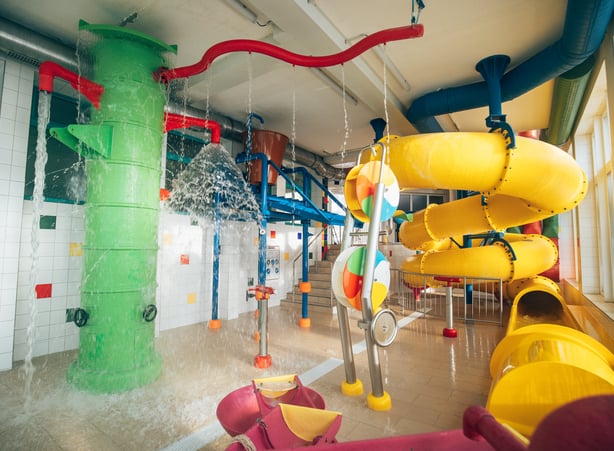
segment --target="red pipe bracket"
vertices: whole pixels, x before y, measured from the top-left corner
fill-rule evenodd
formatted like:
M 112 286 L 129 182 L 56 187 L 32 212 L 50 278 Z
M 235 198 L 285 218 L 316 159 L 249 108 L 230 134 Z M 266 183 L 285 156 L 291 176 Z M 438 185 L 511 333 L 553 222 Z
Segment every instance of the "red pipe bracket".
M 63 67 L 56 63 L 49 61 L 45 61 L 39 65 L 39 91 L 53 92 L 53 81 L 56 76 L 69 82 L 73 88 L 83 95 L 98 109 L 100 108 L 100 98 L 104 91 L 104 86 L 95 83 Z
M 221 140 L 221 128 L 218 122 L 189 116 L 171 113 L 165 113 L 164 120 L 165 125 L 164 130 L 165 133 L 171 130 L 188 128 L 191 126 L 195 126 L 207 129 L 211 131 L 211 143 L 220 144 Z

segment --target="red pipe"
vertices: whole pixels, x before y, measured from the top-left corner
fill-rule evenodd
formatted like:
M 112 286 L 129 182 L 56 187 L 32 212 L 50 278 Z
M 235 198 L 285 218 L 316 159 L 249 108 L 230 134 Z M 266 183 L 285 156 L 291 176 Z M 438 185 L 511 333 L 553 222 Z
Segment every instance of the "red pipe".
M 191 126 L 195 126 L 211 130 L 211 143 L 220 144 L 221 138 L 221 129 L 220 124 L 214 121 L 189 116 L 170 113 L 165 113 L 164 117 L 165 123 L 165 133 L 171 130 L 187 128 Z
M 170 80 L 192 76 L 205 71 L 216 57 L 232 52 L 244 51 L 263 54 L 273 57 L 297 66 L 310 67 L 325 67 L 342 64 L 358 56 L 367 50 L 377 45 L 392 41 L 421 37 L 425 31 L 421 24 L 412 25 L 382 30 L 364 38 L 349 48 L 336 54 L 321 56 L 310 56 L 298 54 L 285 50 L 279 47 L 262 41 L 242 39 L 224 41 L 214 45 L 207 50 L 199 62 L 192 65 L 174 69 L 161 68 L 153 74 L 156 80 L 166 83 Z
M 63 67 L 56 63 L 50 61 L 46 61 L 40 64 L 39 71 L 39 91 L 53 92 L 53 81 L 56 76 L 69 82 L 73 88 L 83 95 L 98 109 L 100 108 L 100 98 L 104 91 L 104 86 L 95 83 Z
M 491 415 L 489 411 L 479 406 L 470 406 L 465 411 L 463 417 L 463 432 L 466 437 L 475 441 L 485 440 L 495 449 L 499 451 L 526 451 L 527 447 L 508 429 L 500 423 Z

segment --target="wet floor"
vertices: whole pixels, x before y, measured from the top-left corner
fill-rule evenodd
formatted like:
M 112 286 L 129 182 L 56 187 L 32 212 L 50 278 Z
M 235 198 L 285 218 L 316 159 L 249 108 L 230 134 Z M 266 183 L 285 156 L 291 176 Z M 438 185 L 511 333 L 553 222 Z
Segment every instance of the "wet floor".
M 254 314 L 245 314 L 236 320 L 223 322 L 221 330 L 209 330 L 205 323 L 162 332 L 155 345 L 163 358 L 163 373 L 159 380 L 145 387 L 125 393 L 106 395 L 94 395 L 74 390 L 66 385 L 65 376 L 69 363 L 75 359 L 76 351 L 60 353 L 34 359 L 35 370 L 31 386 L 31 400 L 24 397 L 25 376 L 22 362 L 17 362 L 14 369 L 0 374 L 0 450 L 44 450 L 223 450 L 231 441 L 218 422 L 215 413 L 218 402 L 230 392 L 251 383 L 251 379 L 297 373 L 305 384 L 322 395 L 328 409 L 342 412 L 342 425 L 336 440 L 345 441 L 461 428 L 462 412 L 470 405 L 485 405 L 491 381 L 488 368 L 491 353 L 504 334 L 504 328 L 493 324 L 456 324 L 458 338 L 442 337 L 443 320 L 398 314 L 397 319 L 405 323 L 393 344 L 379 351 L 384 387 L 392 399 L 392 409 L 377 413 L 366 406 L 366 396 L 371 389 L 367 358 L 363 345 L 364 333 L 357 327 L 358 311 L 350 315 L 357 376 L 364 383 L 365 395 L 350 398 L 341 394 L 340 385 L 345 380 L 337 317 L 330 309 L 311 308 L 311 329 L 299 329 L 300 305 L 284 303 L 281 307 L 271 308 L 269 314 L 269 352 L 273 360 L 273 367 L 263 370 L 254 368 L 253 360 L 259 348 L 253 337 L 257 326 Z

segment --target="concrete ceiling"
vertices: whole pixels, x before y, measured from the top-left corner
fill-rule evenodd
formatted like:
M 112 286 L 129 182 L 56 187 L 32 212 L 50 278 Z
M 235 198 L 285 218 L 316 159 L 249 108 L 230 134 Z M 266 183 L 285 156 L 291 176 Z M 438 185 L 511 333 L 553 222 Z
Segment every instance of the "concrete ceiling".
M 434 1 L 424 0 L 426 7 L 418 17 L 425 30 L 423 38 L 390 42 L 377 53 L 372 49 L 350 63 L 325 70 L 340 86 L 345 85 L 346 99 L 345 104 L 341 92 L 312 69 L 292 66 L 263 55 L 236 53 L 219 57 L 205 73 L 173 85 L 173 95 L 184 99 L 188 105 L 204 110 L 208 99 L 210 109 L 244 123 L 249 107 L 265 118 L 264 128 L 295 136 L 296 145 L 338 163 L 343 150 L 357 149 L 372 142 L 374 134 L 368 121 L 377 117 L 388 117 L 391 134 L 402 135 L 417 133 L 404 116 L 413 99 L 432 91 L 482 81 L 474 66 L 483 58 L 495 54 L 505 54 L 511 57 L 510 69 L 558 40 L 563 30 L 566 2 L 561 0 L 467 1 L 444 0 Z M 127 26 L 179 47 L 175 67 L 195 64 L 209 47 L 221 41 L 238 38 L 264 40 L 294 52 L 309 55 L 324 55 L 339 52 L 365 36 L 380 30 L 410 24 L 412 0 L 386 0 L 379 2 L 348 0 L 178 0 L 171 2 L 156 0 L 3 0 L 0 4 L 0 16 L 75 48 L 77 43 L 79 18 L 91 23 L 118 24 L 128 21 Z M 546 128 L 548 124 L 553 82 L 548 82 L 516 99 L 502 104 L 508 121 L 517 131 Z M 486 131 L 485 120 L 488 107 L 437 117 L 445 131 Z M 392 63 L 384 68 L 382 54 Z

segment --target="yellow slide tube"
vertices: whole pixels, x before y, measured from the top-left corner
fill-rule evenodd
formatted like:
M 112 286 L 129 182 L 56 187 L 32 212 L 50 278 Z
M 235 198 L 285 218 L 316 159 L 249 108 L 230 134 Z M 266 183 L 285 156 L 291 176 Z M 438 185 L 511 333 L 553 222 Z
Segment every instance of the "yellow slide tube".
M 601 344 L 582 332 L 567 307 L 556 284 L 550 280 L 536 275 L 550 268 L 557 260 L 557 247 L 547 238 L 540 235 L 503 235 L 510 247 L 498 242 L 488 246 L 459 248 L 449 237 L 461 242 L 463 235 L 505 230 L 510 227 L 533 222 L 571 210 L 584 198 L 587 186 L 586 176 L 570 155 L 545 142 L 517 136 L 515 149 L 507 149 L 504 137 L 495 133 L 437 133 L 395 138 L 389 142 L 388 163 L 395 174 L 400 188 L 450 189 L 475 191 L 482 194 L 439 205 L 432 205 L 413 215 L 413 221 L 401 224 L 399 238 L 407 248 L 425 251 L 408 259 L 401 265 L 404 272 L 478 278 L 498 278 L 506 282 L 507 296 L 513 299 L 507 334 L 494 351 L 490 364 L 493 381 L 486 408 L 497 418 L 529 437 L 543 416 L 565 403 L 585 396 L 614 393 L 614 356 Z M 420 285 L 419 278 L 405 282 Z M 364 161 L 372 156 L 363 155 Z

